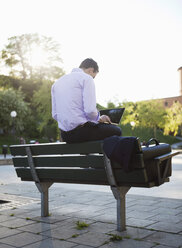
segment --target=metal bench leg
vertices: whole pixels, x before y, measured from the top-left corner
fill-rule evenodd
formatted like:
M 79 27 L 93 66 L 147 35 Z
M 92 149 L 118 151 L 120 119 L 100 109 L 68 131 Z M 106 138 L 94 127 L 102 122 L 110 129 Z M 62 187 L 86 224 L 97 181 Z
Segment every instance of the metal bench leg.
M 54 183 L 39 183 L 39 185 L 37 185 L 41 194 L 41 217 L 45 217 L 49 215 L 49 187 Z
M 41 217 L 45 217 L 49 215 L 49 205 L 48 201 L 49 199 L 48 192 L 48 188 L 47 190 L 41 193 Z
M 54 183 L 50 182 L 41 182 L 38 176 L 34 162 L 34 160 L 32 156 L 31 148 L 30 147 L 26 147 L 26 151 L 27 155 L 28 163 L 30 167 L 31 172 L 33 180 L 34 180 L 36 185 L 38 189 L 41 194 L 41 216 L 44 217 L 48 216 L 49 215 L 48 198 L 48 191 L 49 187 Z
M 130 187 L 119 187 L 111 186 L 111 191 L 112 189 L 113 194 L 117 201 L 117 229 L 118 231 L 122 231 L 126 230 L 126 219 L 125 200 L 126 193 L 129 191 Z

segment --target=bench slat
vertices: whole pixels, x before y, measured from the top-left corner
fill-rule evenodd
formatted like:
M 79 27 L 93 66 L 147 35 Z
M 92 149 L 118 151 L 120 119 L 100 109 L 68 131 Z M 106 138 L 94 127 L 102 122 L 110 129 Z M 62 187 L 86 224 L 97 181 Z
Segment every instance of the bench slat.
M 35 167 L 81 167 L 88 168 L 86 167 L 99 168 L 103 168 L 104 166 L 104 164 L 103 155 L 89 155 L 87 156 L 81 155 L 77 156 L 60 156 L 50 157 L 46 156 L 42 157 L 33 157 L 33 159 Z M 29 167 L 27 157 L 15 157 L 13 158 L 14 166 L 17 167 Z
M 98 153 L 102 153 L 102 147 L 103 141 L 94 141 L 92 142 L 87 142 L 75 144 L 68 144 L 63 142 L 57 143 L 50 143 L 36 144 L 14 145 L 10 146 L 11 154 L 14 156 L 19 156 L 17 155 L 23 156 L 27 155 L 26 154 L 25 146 L 26 148 L 27 146 L 31 148 L 32 155 L 42 155 L 61 154 L 83 154 Z
M 41 182 L 42 181 L 51 182 L 51 181 L 55 182 L 80 183 L 90 184 L 109 185 L 105 170 L 99 169 L 70 169 L 72 170 L 66 169 L 43 169 L 45 170 L 40 169 L 36 169 L 37 174 Z M 115 173 L 116 181 L 119 182 L 118 185 L 122 185 L 126 183 L 131 183 L 136 184 L 134 183 L 148 184 L 147 178 L 146 174 L 145 169 L 136 170 L 132 172 L 128 173 L 122 172 L 124 171 L 120 169 L 116 169 Z M 24 181 L 33 181 L 31 174 L 30 169 L 26 168 L 16 168 L 17 175 Z
M 33 159 L 35 167 L 81 167 L 86 168 L 90 167 L 95 168 L 102 168 L 104 167 L 104 163 L 103 154 L 98 154 L 96 155 L 81 155 L 61 156 L 38 156 L 34 156 Z M 13 162 L 15 167 L 29 167 L 28 163 L 27 156 L 21 157 L 17 157 L 17 156 L 13 158 Z M 133 160 L 134 166 L 136 168 L 144 168 L 143 158 L 143 154 L 136 154 Z M 121 165 L 115 162 L 112 162 L 112 167 L 115 168 L 121 168 Z

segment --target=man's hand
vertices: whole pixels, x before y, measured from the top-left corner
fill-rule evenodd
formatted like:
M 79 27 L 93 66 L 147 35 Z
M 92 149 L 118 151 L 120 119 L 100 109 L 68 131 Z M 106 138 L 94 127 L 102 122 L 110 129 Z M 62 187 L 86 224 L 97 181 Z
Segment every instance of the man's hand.
M 100 116 L 99 122 L 102 123 L 111 123 L 111 121 L 109 117 L 110 116 L 105 115 L 101 115 L 103 116 Z

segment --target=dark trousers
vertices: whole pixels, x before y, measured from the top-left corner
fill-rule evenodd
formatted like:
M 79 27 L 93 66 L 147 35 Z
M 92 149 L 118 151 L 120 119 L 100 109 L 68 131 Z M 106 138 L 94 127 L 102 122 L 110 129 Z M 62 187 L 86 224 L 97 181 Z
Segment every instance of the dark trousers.
M 114 135 L 121 136 L 121 128 L 117 126 L 111 124 L 101 123 L 96 124 L 92 122 L 88 122 L 81 126 L 76 128 L 70 131 L 66 132 L 61 130 L 61 136 L 64 142 L 71 143 L 84 142 L 89 141 L 102 140 L 106 138 Z

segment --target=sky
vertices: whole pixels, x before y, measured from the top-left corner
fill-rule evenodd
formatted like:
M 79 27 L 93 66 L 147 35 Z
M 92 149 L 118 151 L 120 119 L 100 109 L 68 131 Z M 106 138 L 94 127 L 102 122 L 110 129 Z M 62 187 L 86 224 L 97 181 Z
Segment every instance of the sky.
M 36 33 L 51 37 L 60 44 L 64 70 L 68 73 L 74 68 L 79 66 L 82 60 L 86 58 L 93 58 L 99 64 L 99 73 L 95 79 L 97 102 L 105 106 L 108 101 L 116 102 L 131 101 L 135 101 L 168 97 L 179 95 L 179 77 L 177 69 L 182 66 L 182 0 L 71 0 L 0 0 L 0 50 L 4 47 L 9 37 L 20 35 L 27 33 Z

